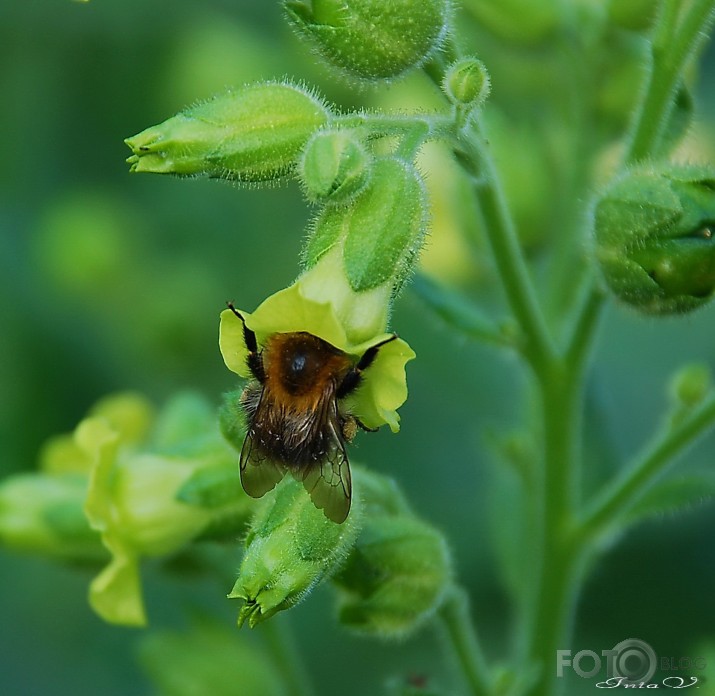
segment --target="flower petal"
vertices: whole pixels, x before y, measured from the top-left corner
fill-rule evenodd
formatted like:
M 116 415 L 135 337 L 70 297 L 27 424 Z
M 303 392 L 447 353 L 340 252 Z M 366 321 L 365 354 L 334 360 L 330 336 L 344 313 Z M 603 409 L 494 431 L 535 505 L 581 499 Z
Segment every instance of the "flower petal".
M 396 410 L 406 401 L 408 393 L 406 381 L 405 368 L 406 363 L 415 357 L 415 353 L 403 339 L 397 339 L 386 344 L 379 349 L 377 356 L 366 372 L 366 376 L 361 385 L 349 402 L 350 410 L 367 428 L 375 428 L 387 423 L 393 432 L 399 432 L 399 416 Z M 376 345 L 385 337 L 378 337 L 369 344 Z M 361 354 L 371 346 L 367 345 L 362 349 Z
M 112 560 L 90 584 L 89 593 L 89 602 L 96 613 L 106 621 L 115 624 L 137 626 L 147 625 L 137 559 L 131 555 L 114 539 L 108 540 L 105 534 L 104 542 L 112 553 Z

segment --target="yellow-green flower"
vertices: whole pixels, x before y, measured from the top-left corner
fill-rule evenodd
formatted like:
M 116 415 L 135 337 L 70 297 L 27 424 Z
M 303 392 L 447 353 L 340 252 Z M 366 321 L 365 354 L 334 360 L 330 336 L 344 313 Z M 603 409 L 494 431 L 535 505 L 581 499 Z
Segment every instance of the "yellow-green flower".
M 94 610 L 108 622 L 131 625 L 146 624 L 140 577 L 140 559 L 145 556 L 163 556 L 174 553 L 196 538 L 234 539 L 242 532 L 250 514 L 250 499 L 242 490 L 233 451 L 220 434 L 215 411 L 201 399 L 188 393 L 173 398 L 155 418 L 153 407 L 140 394 L 124 393 L 102 399 L 72 433 L 54 437 L 42 448 L 39 472 L 13 476 L 0 483 L 0 543 L 14 549 L 37 552 L 65 559 L 104 563 L 110 561 L 90 584 L 89 601 Z
M 125 443 L 133 443 L 144 437 L 152 416 L 152 407 L 142 396 L 127 391 L 99 401 L 90 412 L 91 417 L 72 433 L 52 437 L 42 448 L 39 459 L 39 471 L 9 477 L 0 484 L 0 541 L 6 546 L 22 551 L 41 553 L 74 561 L 106 561 L 107 553 L 96 530 L 92 529 L 83 511 L 89 485 L 89 477 L 93 464 L 93 456 L 87 442 L 95 436 L 90 422 L 97 420 L 111 427 L 117 439 Z
M 341 293 L 339 268 L 333 275 L 330 259 L 324 259 L 298 279 L 293 285 L 270 296 L 252 313 L 241 311 L 247 325 L 256 335 L 259 346 L 273 333 L 305 331 L 318 337 L 357 359 L 371 347 L 380 343 L 391 335 L 385 333 L 388 297 L 379 297 L 370 293 Z M 395 433 L 399 430 L 399 417 L 397 410 L 407 398 L 405 364 L 416 356 L 408 344 L 398 338 L 381 347 L 374 362 L 365 373 L 365 379 L 354 395 L 349 396 L 349 409 L 366 427 L 375 428 L 387 423 Z M 227 368 L 245 378 L 252 376 L 246 362 L 248 350 L 245 344 L 242 323 L 229 309 L 221 314 L 220 347 Z M 354 315 L 341 315 L 340 309 L 351 302 Z M 322 286 L 317 277 L 320 272 L 321 278 L 333 281 Z M 357 326 L 349 322 L 357 317 Z M 317 289 L 328 291 L 320 296 Z

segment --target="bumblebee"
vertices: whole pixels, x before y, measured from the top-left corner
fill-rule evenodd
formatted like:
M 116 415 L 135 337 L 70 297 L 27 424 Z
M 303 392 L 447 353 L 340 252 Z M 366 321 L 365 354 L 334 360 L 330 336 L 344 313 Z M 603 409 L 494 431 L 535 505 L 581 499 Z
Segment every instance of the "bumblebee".
M 344 408 L 344 400 L 358 388 L 365 372 L 375 360 L 381 347 L 397 338 L 396 333 L 368 349 L 358 360 L 324 340 L 307 332 L 276 333 L 269 336 L 259 350 L 255 333 L 247 327 L 243 316 L 229 303 L 229 308 L 242 323 L 244 339 L 248 351 L 247 364 L 253 378 L 242 392 L 241 403 L 247 417 L 247 432 L 240 455 L 240 474 L 243 487 L 248 495 L 258 499 L 274 487 L 289 472 L 304 485 L 316 507 L 335 523 L 342 523 L 347 517 L 351 506 L 352 486 L 346 443 L 353 439 L 359 428 L 370 430 Z

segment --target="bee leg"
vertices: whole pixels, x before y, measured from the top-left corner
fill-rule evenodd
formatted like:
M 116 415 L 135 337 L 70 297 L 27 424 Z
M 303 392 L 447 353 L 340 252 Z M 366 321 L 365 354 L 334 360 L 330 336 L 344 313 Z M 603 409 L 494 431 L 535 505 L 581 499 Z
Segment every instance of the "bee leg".
M 337 398 L 339 399 L 348 395 L 358 387 L 362 378 L 362 372 L 369 368 L 377 356 L 379 349 L 386 344 L 398 338 L 397 334 L 392 334 L 390 337 L 370 348 L 364 353 L 356 365 L 346 374 L 337 390 Z
M 235 307 L 232 302 L 227 302 L 228 307 L 238 319 L 242 322 L 244 339 L 248 352 L 247 363 L 250 370 L 259 383 L 263 384 L 265 380 L 265 374 L 262 360 L 258 348 L 256 336 L 254 332 L 248 328 L 242 315 Z

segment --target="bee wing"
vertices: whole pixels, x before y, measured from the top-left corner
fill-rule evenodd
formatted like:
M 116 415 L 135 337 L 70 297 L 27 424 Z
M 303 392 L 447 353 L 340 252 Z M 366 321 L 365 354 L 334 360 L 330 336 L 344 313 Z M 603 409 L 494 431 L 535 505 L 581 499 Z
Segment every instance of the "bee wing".
M 281 481 L 285 473 L 285 469 L 262 452 L 260 448 L 256 447 L 254 439 L 249 431 L 243 443 L 240 458 L 240 476 L 242 485 L 246 493 L 253 498 L 259 498 L 272 489 Z
M 323 510 L 326 517 L 339 524 L 345 521 L 350 509 L 352 493 L 352 484 L 348 458 L 341 430 L 336 401 L 332 398 L 325 425 L 325 433 L 327 441 L 327 452 L 324 458 L 307 468 L 302 478 L 304 486 L 310 495 L 316 508 Z

